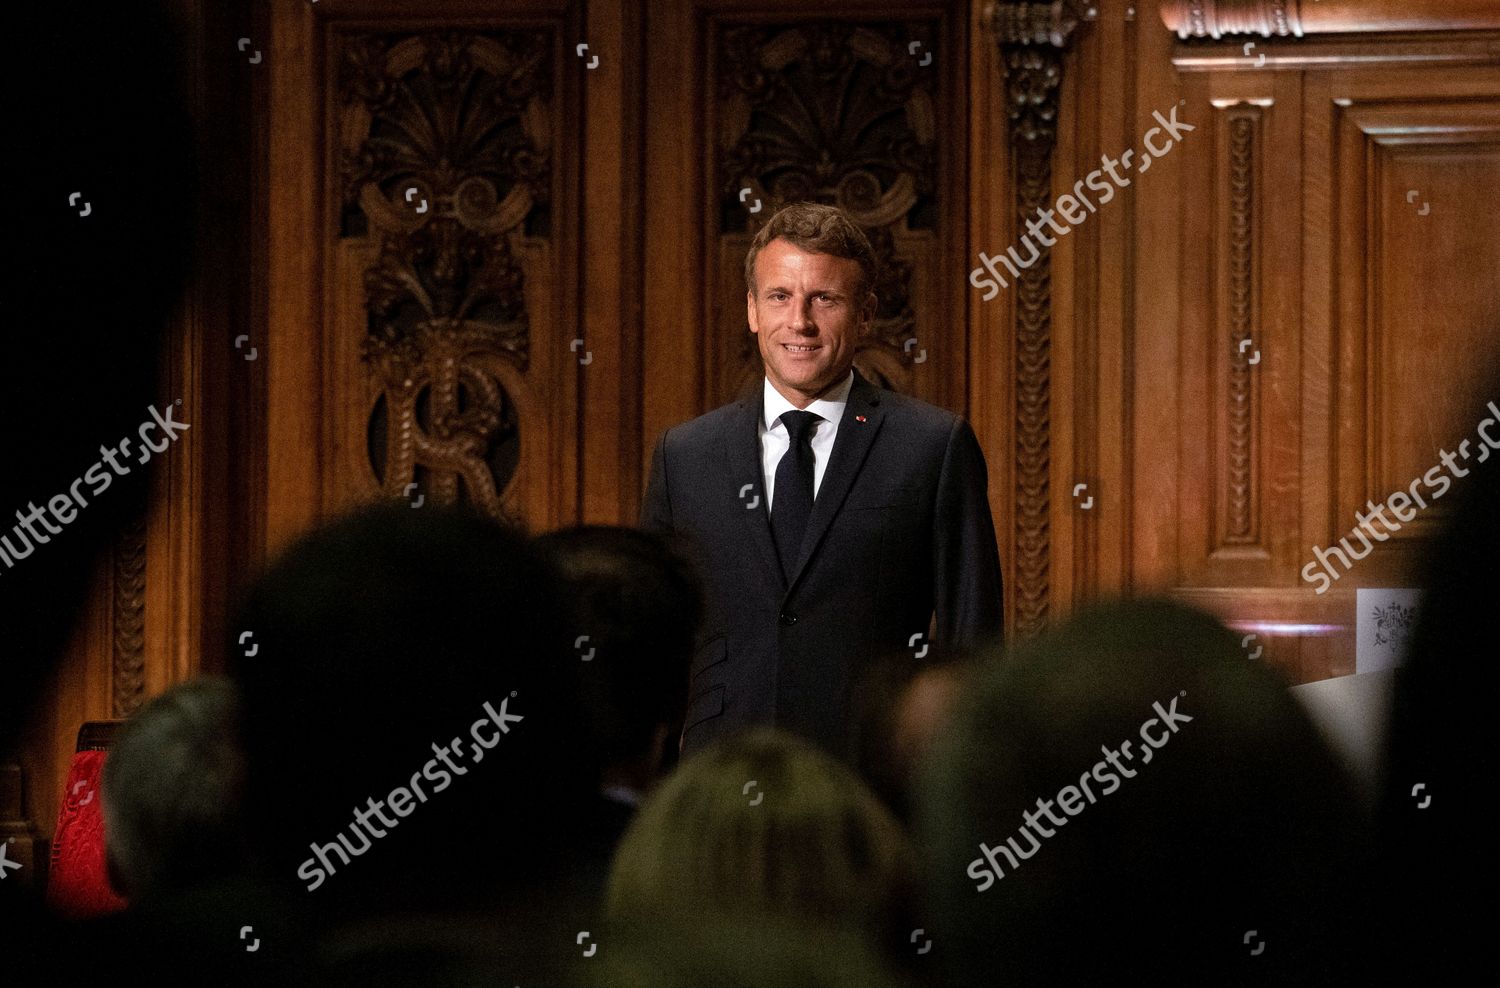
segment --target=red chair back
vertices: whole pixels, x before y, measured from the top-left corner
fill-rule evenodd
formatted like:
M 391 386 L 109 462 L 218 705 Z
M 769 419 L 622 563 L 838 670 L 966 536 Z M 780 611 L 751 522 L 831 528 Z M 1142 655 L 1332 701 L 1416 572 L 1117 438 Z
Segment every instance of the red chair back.
M 75 918 L 94 917 L 123 910 L 127 902 L 112 889 L 107 872 L 101 792 L 102 768 L 120 721 L 86 722 L 81 728 L 66 784 L 52 843 L 46 897 L 49 906 L 63 915 Z

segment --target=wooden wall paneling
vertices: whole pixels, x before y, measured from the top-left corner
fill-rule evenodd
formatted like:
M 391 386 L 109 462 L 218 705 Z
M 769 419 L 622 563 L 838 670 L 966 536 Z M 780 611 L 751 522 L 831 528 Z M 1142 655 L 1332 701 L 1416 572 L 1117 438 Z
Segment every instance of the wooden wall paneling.
M 1184 152 L 1197 167 L 1205 194 L 1184 205 L 1185 270 L 1183 336 L 1194 357 L 1184 365 L 1185 471 L 1184 490 L 1194 490 L 1182 508 L 1184 581 L 1204 585 L 1274 585 L 1282 581 L 1298 553 L 1300 424 L 1298 398 L 1300 339 L 1300 87 L 1300 74 L 1250 68 L 1235 74 L 1216 74 L 1209 82 L 1211 112 L 1201 144 Z
M 1059 503 L 1053 442 L 1053 358 L 1052 237 L 1023 234 L 1027 224 L 1053 205 L 1054 155 L 1058 140 L 1059 89 L 1071 40 L 1080 25 L 1097 14 L 1098 9 L 1070 1 L 1042 9 L 1026 4 L 995 3 L 987 7 L 986 23 L 1003 53 L 1013 170 L 1014 246 L 1006 250 L 1022 268 L 1014 273 L 1015 355 L 1014 483 L 1009 524 L 1015 525 L 1013 580 L 1007 591 L 1013 602 L 1012 632 L 1026 636 L 1044 629 L 1052 604 L 1052 519 Z M 1063 475 L 1073 474 L 1072 464 L 1064 460 Z
M 266 554 L 270 556 L 319 519 L 323 502 L 321 463 L 325 448 L 324 427 L 329 410 L 322 378 L 322 304 L 329 287 L 319 265 L 325 228 L 320 219 L 321 130 L 324 104 L 318 97 L 317 24 L 334 9 L 325 10 L 313 5 L 275 8 L 271 19 L 267 85 L 270 91 L 268 107 L 267 235 L 270 246 L 267 265 L 265 346 L 260 353 L 266 384 Z
M 1250 113 L 1261 100 L 1264 149 L 1256 176 L 1282 169 L 1252 201 L 1261 215 L 1255 238 L 1263 264 L 1256 323 L 1265 342 L 1255 418 L 1261 424 L 1259 465 L 1268 471 L 1259 489 L 1267 539 L 1263 558 L 1241 558 L 1243 551 L 1213 551 L 1201 573 L 1186 568 L 1175 595 L 1209 607 L 1241 630 L 1259 632 L 1269 660 L 1298 682 L 1353 672 L 1354 591 L 1357 586 L 1407 586 L 1412 579 L 1413 542 L 1383 544 L 1322 596 L 1299 576 L 1315 545 L 1325 547 L 1354 527 L 1356 509 L 1410 483 L 1419 466 L 1436 462 L 1438 436 L 1471 436 L 1477 415 L 1454 426 L 1452 410 L 1469 396 L 1451 383 L 1472 376 L 1476 340 L 1493 339 L 1493 293 L 1473 291 L 1472 271 L 1496 268 L 1494 210 L 1458 209 L 1437 250 L 1416 225 L 1420 203 L 1405 206 L 1403 191 L 1417 185 L 1466 205 L 1475 189 L 1494 188 L 1495 35 L 1372 36 L 1274 44 L 1263 68 L 1225 50 L 1178 45 L 1173 59 L 1188 85 L 1208 93 L 1223 113 Z M 1184 340 L 1203 319 L 1235 319 L 1233 265 L 1210 282 L 1229 305 L 1184 301 Z M 1224 527 L 1189 510 L 1195 494 L 1184 498 L 1183 526 L 1210 532 Z M 1202 397 L 1189 397 L 1182 410 L 1184 429 L 1208 433 L 1191 413 Z M 1209 226 L 1189 214 L 1182 242 L 1192 244 Z M 1433 511 L 1403 534 L 1418 538 L 1441 517 Z M 1234 387 L 1233 367 L 1227 379 L 1220 367 L 1202 379 Z M 1235 209 L 1232 181 L 1220 215 Z M 1206 280 L 1211 272 L 1191 264 L 1183 270 Z M 1210 502 L 1221 515 L 1229 505 L 1221 496 Z M 1254 92 L 1256 82 L 1274 86 L 1270 93 Z M 1220 127 L 1220 147 L 1233 147 Z
M 205 593 L 204 540 L 213 536 L 203 528 L 205 503 L 212 494 L 224 495 L 221 487 L 208 483 L 207 468 L 222 457 L 222 448 L 213 449 L 213 437 L 226 435 L 228 410 L 212 390 L 223 385 L 223 373 L 210 375 L 209 360 L 222 372 L 225 352 L 216 346 L 212 357 L 206 352 L 212 344 L 223 344 L 219 325 L 202 308 L 224 304 L 191 290 L 182 302 L 170 366 L 158 404 L 173 407 L 173 417 L 190 425 L 177 441 L 151 460 L 150 507 L 144 519 L 143 541 L 136 542 L 129 527 L 117 542 L 117 590 L 115 601 L 117 654 L 125 658 L 120 647 L 130 614 L 142 615 L 144 694 L 114 705 L 119 716 L 134 712 L 144 698 L 154 696 L 199 671 L 204 649 L 213 646 L 201 636 Z M 133 554 L 143 550 L 144 580 L 126 596 L 118 592 L 132 573 Z M 199 230 L 199 237 L 207 240 L 208 232 Z
M 1085 256 L 1083 271 L 1092 283 L 1092 296 L 1084 301 L 1092 331 L 1079 340 L 1092 345 L 1094 368 L 1076 374 L 1076 392 L 1091 405 L 1077 409 L 1072 430 L 1075 446 L 1075 475 L 1095 492 L 1096 505 L 1086 514 L 1071 497 L 1065 509 L 1071 530 L 1065 537 L 1074 544 L 1072 602 L 1126 593 L 1131 585 L 1131 505 L 1134 497 L 1130 470 L 1134 412 L 1131 390 L 1135 369 L 1132 362 L 1135 243 L 1132 234 L 1135 197 L 1127 195 L 1101 207 L 1090 218 L 1076 249 Z M 1100 5 L 1098 20 L 1081 40 L 1075 68 L 1079 94 L 1071 172 L 1074 182 L 1100 166 L 1100 156 L 1132 145 L 1137 81 L 1137 61 L 1134 55 L 1142 22 L 1136 7 L 1111 2 Z
M 1293 585 L 1311 618 L 1305 623 L 1321 626 L 1315 636 L 1347 640 L 1346 672 L 1352 672 L 1354 652 L 1354 592 L 1347 582 L 1333 585 L 1326 594 L 1318 595 L 1314 586 L 1302 580 L 1301 571 L 1316 546 L 1327 546 L 1333 523 L 1331 510 L 1338 481 L 1333 422 L 1338 363 L 1334 345 L 1339 322 L 1335 272 L 1343 257 L 1362 258 L 1365 244 L 1344 241 L 1334 230 L 1338 211 L 1335 174 L 1339 167 L 1334 130 L 1336 114 L 1327 73 L 1309 73 L 1305 84 L 1302 117 L 1304 183 L 1302 227 L 1303 259 L 1302 298 L 1303 341 L 1301 359 L 1301 482 L 1298 493 L 1301 509 L 1300 539 L 1302 558 L 1297 561 Z
M 1345 607 L 1331 607 L 1328 600 L 1336 591 L 1320 598 L 1300 588 L 1239 586 L 1235 587 L 1182 587 L 1171 590 L 1171 597 L 1214 614 L 1239 634 L 1248 659 L 1258 647 L 1262 650 L 1257 660 L 1273 667 L 1291 683 L 1315 681 L 1354 672 L 1355 651 L 1352 597 Z M 1256 638 L 1245 641 L 1251 633 Z
M 1358 34 L 1309 36 L 1301 39 L 1274 38 L 1254 41 L 1255 48 L 1246 50 L 1246 36 L 1240 36 L 1238 44 L 1227 42 L 1221 45 L 1194 41 L 1175 44 L 1172 61 L 1182 72 L 1233 71 L 1261 63 L 1260 68 L 1352 71 L 1361 66 L 1385 65 L 1395 68 L 1435 68 L 1493 64 L 1500 49 L 1500 33 L 1493 31 L 1467 31 L 1451 33 L 1419 32 L 1384 35 Z
M 1456 30 L 1500 27 L 1500 11 L 1491 0 L 1160 0 L 1161 22 L 1184 38 L 1246 34 L 1299 36 L 1328 32 L 1389 32 L 1411 30 Z
M 1477 272 L 1500 270 L 1499 143 L 1500 75 L 1493 70 L 1399 69 L 1385 73 L 1328 72 L 1309 111 L 1329 117 L 1333 163 L 1326 176 L 1335 214 L 1326 235 L 1337 250 L 1327 284 L 1333 305 L 1331 407 L 1326 461 L 1330 475 L 1318 515 L 1324 526 L 1309 534 L 1306 552 L 1346 539 L 1357 553 L 1373 540 L 1367 559 L 1356 559 L 1326 595 L 1343 621 L 1355 621 L 1353 594 L 1358 587 L 1414 585 L 1424 540 L 1434 534 L 1448 515 L 1447 506 L 1426 492 L 1431 504 L 1393 533 L 1355 535 L 1356 513 L 1409 486 L 1439 461 L 1440 447 L 1456 453 L 1463 439 L 1472 439 L 1484 400 L 1476 400 L 1480 374 L 1500 370 L 1500 300 L 1492 278 L 1475 277 Z
M 577 59 L 567 57 L 561 22 L 477 23 L 441 37 L 399 22 L 373 31 L 360 24 L 329 38 L 331 64 L 375 44 L 383 49 L 360 62 L 371 83 L 327 82 L 343 118 L 327 137 L 340 143 L 340 170 L 328 172 L 330 203 L 347 210 L 356 196 L 380 255 L 359 272 L 366 291 L 358 307 L 337 314 L 328 325 L 339 337 L 329 368 L 369 373 L 382 387 L 374 405 L 338 404 L 349 461 L 334 471 L 347 482 L 362 476 L 365 496 L 411 494 L 438 503 L 468 500 L 486 511 L 547 526 L 576 517 L 576 318 L 577 182 L 575 144 L 559 139 L 577 87 L 568 81 Z M 406 88 L 433 120 L 459 114 L 468 86 L 505 93 L 504 99 L 467 103 L 471 125 L 496 136 L 486 145 L 464 146 L 457 133 L 427 132 L 400 102 L 386 107 L 355 93 L 356 84 Z M 376 136 L 394 125 L 412 136 L 402 151 L 415 165 L 378 166 L 356 176 L 346 163 L 377 148 Z M 432 200 L 428 217 L 412 218 L 401 199 Z M 458 90 L 438 88 L 452 58 Z M 403 314 L 415 302 L 423 312 Z
M 1190 162 L 1207 154 L 1206 127 L 1212 115 L 1207 89 L 1195 80 L 1180 78 L 1170 61 L 1171 36 L 1164 31 L 1148 30 L 1142 25 L 1134 52 L 1137 82 L 1122 143 L 1106 151 L 1118 159 L 1126 148 L 1137 149 L 1157 110 L 1167 115 L 1177 105 L 1180 120 L 1200 129 L 1184 137 L 1189 142 L 1139 176 L 1131 172 L 1132 185 L 1120 193 L 1134 220 L 1129 232 L 1135 243 L 1131 321 L 1134 327 L 1132 402 L 1135 412 L 1132 437 L 1130 522 L 1134 588 L 1139 592 L 1168 589 L 1181 583 L 1179 513 L 1194 494 L 1178 488 L 1183 476 L 1182 367 L 1189 358 L 1180 331 L 1185 290 L 1180 288 L 1183 252 L 1188 249 L 1183 234 L 1184 211 L 1203 207 L 1202 190 L 1189 186 Z M 1139 8 L 1138 17 L 1146 19 L 1150 8 Z
M 645 190 L 643 299 L 642 362 L 644 389 L 641 430 L 640 476 L 645 478 L 656 441 L 667 428 L 704 411 L 708 396 L 707 327 L 715 326 L 712 299 L 707 297 L 705 252 L 711 220 L 705 213 L 705 149 L 709 141 L 696 100 L 706 85 L 703 48 L 704 14 L 691 0 L 670 0 L 645 7 L 645 34 L 652 56 L 645 60 L 646 118 L 643 129 Z
M 453 4 L 415 17 L 375 2 L 284 13 L 277 27 L 288 51 L 271 107 L 274 132 L 271 236 L 302 234 L 316 248 L 274 259 L 271 274 L 272 393 L 308 397 L 293 409 L 270 408 L 268 539 L 280 543 L 324 516 L 383 495 L 443 503 L 460 500 L 546 528 L 579 516 L 578 350 L 582 194 L 578 146 L 567 122 L 579 120 L 579 75 L 588 71 L 573 50 L 581 14 L 563 2 L 512 6 L 500 18 L 474 4 Z M 472 101 L 462 113 L 493 116 L 482 125 L 490 143 L 475 146 L 427 122 L 452 119 L 465 86 L 507 93 L 502 100 Z M 426 103 L 452 112 L 417 112 Z M 383 100 L 390 92 L 405 92 L 410 99 Z
M 1053 621 L 1061 617 L 1092 582 L 1095 527 L 1089 524 L 1106 499 L 1096 476 L 1096 399 L 1097 355 L 1093 316 L 1098 306 L 1094 288 L 1096 268 L 1089 260 L 1096 248 L 1088 220 L 1078 226 L 1059 219 L 1069 230 L 1050 251 L 1049 321 L 1050 409 L 1048 414 L 1051 456 L 1047 511 L 1049 516 L 1048 614 Z M 1078 31 L 1068 52 L 1058 91 L 1059 116 L 1047 208 L 1051 209 L 1060 194 L 1067 193 L 1081 174 L 1073 165 L 1083 156 L 1082 148 L 1095 142 L 1096 113 L 1085 104 L 1090 75 L 1084 66 L 1092 55 L 1084 40 L 1092 31 Z M 1090 484 L 1084 497 L 1093 497 L 1093 505 L 1085 512 L 1073 492 L 1079 482 Z
M 1211 606 L 1223 618 L 1258 636 L 1249 645 L 1262 648 L 1263 659 L 1297 679 L 1302 655 L 1290 622 L 1279 619 L 1286 595 L 1246 591 L 1287 584 L 1299 550 L 1300 417 L 1301 75 L 1250 62 L 1208 77 L 1187 76 L 1184 83 L 1207 104 L 1197 143 L 1181 152 L 1190 187 L 1183 200 L 1180 397 L 1182 474 L 1179 480 L 1179 559 L 1175 596 Z
M 1346 248 L 1339 256 L 1334 289 L 1338 297 L 1333 451 L 1338 468 L 1330 540 L 1353 529 L 1356 511 L 1408 486 L 1439 460 L 1439 447 L 1455 452 L 1464 439 L 1473 439 L 1483 402 L 1476 403 L 1476 372 L 1500 368 L 1500 290 L 1475 272 L 1500 270 L 1500 204 L 1500 102 L 1451 101 L 1432 85 L 1422 99 L 1393 99 L 1346 97 L 1350 105 L 1333 104 L 1339 166 L 1333 175 L 1338 214 L 1334 234 Z M 1363 586 L 1410 578 L 1412 541 L 1431 536 L 1447 515 L 1446 505 L 1435 500 L 1343 577 Z M 1362 255 L 1352 255 L 1347 246 L 1365 244 Z M 1499 76 L 1491 93 L 1500 97 Z
M 580 519 L 586 522 L 633 525 L 638 519 L 645 476 L 642 463 L 650 448 L 642 432 L 642 409 L 650 383 L 644 378 L 643 321 L 648 310 L 642 292 L 645 214 L 655 206 L 646 197 L 644 168 L 645 120 L 644 83 L 648 64 L 655 56 L 656 46 L 648 48 L 643 7 L 625 0 L 587 3 L 583 37 L 600 59 L 597 69 L 583 71 L 582 117 L 568 128 L 583 144 L 583 217 L 582 338 L 593 355 L 589 364 L 578 366 L 580 405 Z M 679 310 L 672 303 L 653 305 L 650 310 L 658 319 Z

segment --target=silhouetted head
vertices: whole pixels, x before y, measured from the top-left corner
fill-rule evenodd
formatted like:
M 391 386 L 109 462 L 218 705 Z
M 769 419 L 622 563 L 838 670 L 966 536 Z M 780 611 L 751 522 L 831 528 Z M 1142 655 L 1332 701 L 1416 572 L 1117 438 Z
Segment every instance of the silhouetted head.
M 909 649 L 874 660 L 861 675 L 855 687 L 856 714 L 852 747 L 860 774 L 901 820 L 910 821 L 916 772 L 932 745 L 946 728 L 966 682 L 972 664 L 968 655 L 946 655 L 935 645 L 927 663 L 914 663 Z
M 701 923 L 769 918 L 821 928 L 863 931 L 882 949 L 909 937 L 913 865 L 907 837 L 889 812 L 848 768 L 809 744 L 766 728 L 724 740 L 685 760 L 643 805 L 620 845 L 609 882 L 606 910 L 615 922 L 650 925 L 692 920 Z
M 1422 978 L 1455 976 L 1487 961 L 1488 915 L 1471 904 L 1491 894 L 1495 879 L 1490 783 L 1486 773 L 1495 753 L 1492 706 L 1498 690 L 1493 616 L 1500 585 L 1500 387 L 1494 385 L 1469 406 L 1476 412 L 1467 429 L 1478 423 L 1493 443 L 1477 437 L 1469 460 L 1459 466 L 1470 475 L 1454 478 L 1448 519 L 1424 562 L 1417 622 L 1404 666 L 1397 670 L 1382 799 L 1382 874 L 1389 878 L 1386 916 L 1393 927 L 1386 939 L 1399 974 Z
M 579 657 L 590 656 L 582 666 L 585 694 L 606 770 L 641 775 L 641 789 L 655 777 L 666 749 L 674 750 L 684 710 L 694 638 L 704 605 L 701 591 L 688 561 L 664 536 L 629 528 L 586 526 L 549 533 L 536 539 L 537 546 L 564 578 L 567 630 Z
M 700 921 L 636 927 L 626 936 L 611 936 L 608 948 L 586 972 L 591 977 L 578 983 L 601 988 L 768 988 L 779 985 L 803 988 L 897 988 L 910 982 L 900 980 L 865 938 L 852 931 L 834 931 L 781 918 L 731 919 L 719 917 Z M 907 944 L 914 951 L 922 948 Z
M 224 679 L 204 677 L 176 685 L 147 703 L 120 728 L 103 767 L 101 800 L 110 878 L 120 893 L 135 902 L 181 891 L 239 872 L 244 863 L 244 843 L 240 824 L 243 759 L 238 748 L 236 692 Z
M 242 689 L 250 823 L 270 876 L 301 885 L 320 909 L 341 904 L 366 912 L 396 905 L 411 910 L 489 902 L 545 881 L 562 870 L 597 777 L 578 689 L 578 659 L 563 639 L 554 575 L 519 533 L 463 512 L 403 505 L 371 507 L 311 533 L 286 552 L 257 583 L 233 631 L 234 673 Z
M 927 769 L 920 808 L 936 926 L 954 985 L 989 985 L 1001 974 L 1012 983 L 1129 983 L 1146 978 L 1181 984 L 1220 984 L 1259 979 L 1325 982 L 1338 967 L 1330 959 L 1357 952 L 1345 926 L 1361 860 L 1362 822 L 1347 779 L 1278 677 L 1245 657 L 1231 633 L 1206 615 L 1169 603 L 1139 602 L 1102 607 L 1076 616 L 1045 636 L 983 664 Z

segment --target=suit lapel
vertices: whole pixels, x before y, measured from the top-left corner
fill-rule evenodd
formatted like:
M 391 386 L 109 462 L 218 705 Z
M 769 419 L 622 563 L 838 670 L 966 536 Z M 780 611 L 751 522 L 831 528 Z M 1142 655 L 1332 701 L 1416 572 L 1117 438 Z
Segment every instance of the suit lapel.
M 733 508 L 746 528 L 746 534 L 767 567 L 771 586 L 785 592 L 785 579 L 779 562 L 771 532 L 759 440 L 759 420 L 762 413 L 763 383 L 758 377 L 754 389 L 747 388 L 738 401 L 731 420 L 729 435 L 723 447 L 726 465 L 736 500 Z M 753 496 L 758 502 L 756 508 L 747 508 Z M 746 485 L 752 485 L 743 498 L 739 495 Z
M 880 391 L 855 371 L 853 384 L 837 432 L 833 449 L 816 496 L 797 565 L 794 569 L 788 592 L 795 588 L 841 507 L 863 464 L 883 421 L 884 412 L 880 402 Z

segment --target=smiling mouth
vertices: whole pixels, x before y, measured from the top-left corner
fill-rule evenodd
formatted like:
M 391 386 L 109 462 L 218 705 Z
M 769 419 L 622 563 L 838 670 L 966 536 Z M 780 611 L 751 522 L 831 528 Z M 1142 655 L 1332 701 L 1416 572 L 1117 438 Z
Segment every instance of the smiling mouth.
M 790 352 L 796 353 L 811 352 L 822 348 L 818 345 L 810 345 L 780 344 Z

